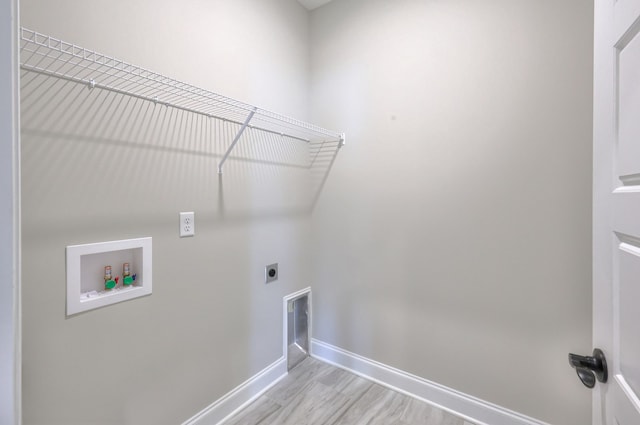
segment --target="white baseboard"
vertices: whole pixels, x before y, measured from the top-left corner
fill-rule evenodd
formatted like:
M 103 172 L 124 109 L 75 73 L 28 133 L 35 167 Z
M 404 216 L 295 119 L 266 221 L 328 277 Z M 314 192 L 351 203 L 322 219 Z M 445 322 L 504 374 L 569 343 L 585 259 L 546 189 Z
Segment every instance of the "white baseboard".
M 546 423 L 438 384 L 318 340 L 311 339 L 311 353 L 313 357 L 344 369 L 394 390 L 429 403 L 478 425 L 549 425 Z M 222 425 L 226 420 L 245 407 L 287 375 L 286 357 L 282 357 L 275 362 L 183 423 L 182 425 Z
M 545 423 L 535 419 L 482 400 L 375 361 L 347 351 L 316 339 L 312 339 L 311 346 L 311 353 L 313 357 L 344 369 L 394 390 L 424 401 L 479 425 L 549 425 Z
M 287 366 L 285 357 L 281 358 L 254 376 L 183 423 L 182 425 L 219 425 L 252 402 L 257 398 L 287 375 Z

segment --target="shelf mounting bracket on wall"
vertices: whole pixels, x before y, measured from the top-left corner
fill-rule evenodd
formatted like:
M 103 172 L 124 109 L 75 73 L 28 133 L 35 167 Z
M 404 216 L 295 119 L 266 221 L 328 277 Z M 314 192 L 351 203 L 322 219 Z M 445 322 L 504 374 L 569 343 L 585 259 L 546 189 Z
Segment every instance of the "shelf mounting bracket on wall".
M 222 168 L 224 163 L 239 140 L 246 128 L 248 127 L 251 120 L 257 111 L 257 107 L 254 107 L 249 114 L 243 123 L 228 149 L 220 162 L 218 166 L 218 174 L 220 175 L 223 173 Z

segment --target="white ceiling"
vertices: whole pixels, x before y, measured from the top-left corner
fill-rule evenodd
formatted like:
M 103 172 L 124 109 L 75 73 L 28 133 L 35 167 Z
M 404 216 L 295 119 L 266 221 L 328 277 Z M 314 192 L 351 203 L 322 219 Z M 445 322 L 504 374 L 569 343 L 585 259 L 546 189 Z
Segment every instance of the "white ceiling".
M 333 0 L 298 0 L 303 6 L 309 10 L 312 10 L 317 8 L 332 1 Z

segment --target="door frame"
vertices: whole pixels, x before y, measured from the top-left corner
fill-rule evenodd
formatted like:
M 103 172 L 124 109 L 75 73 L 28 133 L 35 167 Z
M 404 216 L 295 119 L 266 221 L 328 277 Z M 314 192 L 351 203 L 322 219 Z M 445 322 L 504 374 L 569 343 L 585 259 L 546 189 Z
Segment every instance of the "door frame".
M 608 1 L 596 0 L 594 4 L 594 60 L 593 77 L 594 81 L 593 104 L 593 205 L 592 230 L 593 256 L 592 271 L 593 275 L 592 292 L 592 346 L 600 348 L 609 353 L 614 341 L 611 334 L 613 311 L 612 307 L 613 301 L 611 291 L 606 283 L 611 279 L 613 267 L 610 253 L 612 243 L 611 230 L 606 224 L 610 222 L 610 213 L 608 201 L 613 185 L 612 166 L 613 156 L 608 144 L 599 142 L 602 139 L 607 140 L 613 131 L 612 119 L 601 119 L 610 115 L 610 106 L 613 102 L 613 82 L 607 77 L 613 73 L 613 56 L 610 61 L 601 59 L 607 57 L 611 48 L 608 43 L 610 27 L 609 6 Z M 604 425 L 606 421 L 604 408 L 606 392 L 609 385 L 596 385 L 592 393 L 592 425 Z
M 0 268 L 3 272 L 0 281 L 0 378 L 0 422 L 18 425 L 22 423 L 21 395 L 22 391 L 21 372 L 21 315 L 20 310 L 21 280 L 20 275 L 21 263 L 20 214 L 20 132 L 19 97 L 19 0 L 0 0 L 0 206 Z

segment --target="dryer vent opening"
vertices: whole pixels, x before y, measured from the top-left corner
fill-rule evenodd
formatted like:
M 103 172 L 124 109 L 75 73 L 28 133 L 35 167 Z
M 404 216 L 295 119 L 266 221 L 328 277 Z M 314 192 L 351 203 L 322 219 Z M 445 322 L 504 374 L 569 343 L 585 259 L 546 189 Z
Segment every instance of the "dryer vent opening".
M 287 367 L 289 371 L 306 358 L 309 354 L 309 334 L 308 330 L 309 324 L 309 300 L 308 293 L 297 298 L 287 301 L 287 308 Z

